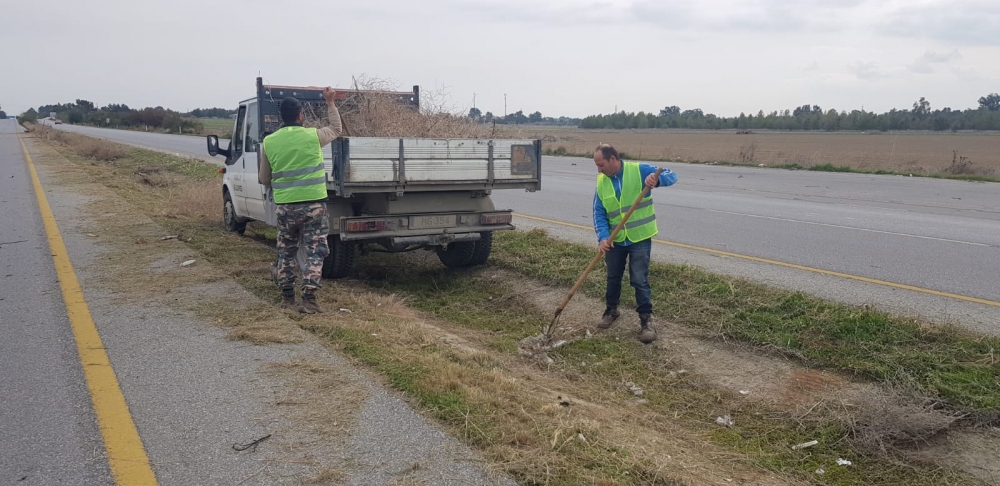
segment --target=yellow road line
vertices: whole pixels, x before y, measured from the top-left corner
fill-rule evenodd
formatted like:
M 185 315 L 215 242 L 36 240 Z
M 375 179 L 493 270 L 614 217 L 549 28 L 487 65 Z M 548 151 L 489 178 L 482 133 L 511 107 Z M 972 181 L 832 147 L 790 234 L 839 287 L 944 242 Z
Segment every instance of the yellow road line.
M 64 243 L 34 166 L 23 140 L 18 136 L 31 177 L 66 307 L 70 324 L 76 341 L 79 355 L 108 457 L 110 469 L 118 485 L 156 485 L 157 481 L 150 466 L 149 461 L 138 433 L 81 289 Z
M 875 284 L 949 298 L 992 306 L 1000 308 L 1000 302 L 945 292 L 903 284 L 865 277 L 801 265 L 713 249 L 658 239 L 653 238 L 654 242 L 666 245 L 705 252 L 718 255 L 770 264 L 800 270 Z M 550 219 L 515 213 L 514 216 L 565 226 L 593 231 L 592 227 Z

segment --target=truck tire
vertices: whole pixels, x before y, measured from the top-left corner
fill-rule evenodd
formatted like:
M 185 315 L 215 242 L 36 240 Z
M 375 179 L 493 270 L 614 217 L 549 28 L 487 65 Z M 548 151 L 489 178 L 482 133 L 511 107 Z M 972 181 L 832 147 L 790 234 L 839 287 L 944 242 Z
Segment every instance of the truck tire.
M 465 242 L 460 242 L 449 244 L 446 250 L 444 247 L 438 247 L 436 251 L 440 260 L 446 267 L 453 268 L 463 268 L 471 266 L 475 251 L 475 242 L 469 241 Z
M 338 235 L 328 235 L 329 254 L 324 260 L 322 271 L 322 277 L 330 279 L 338 279 L 346 277 L 353 271 L 356 260 L 357 248 L 355 244 L 347 242 L 343 242 Z
M 224 190 L 224 195 L 223 222 L 225 227 L 228 231 L 243 235 L 245 231 L 247 223 L 239 221 L 235 211 L 235 207 L 228 190 Z
M 481 239 L 473 242 L 474 246 L 473 255 L 470 261 L 470 266 L 478 266 L 486 263 L 491 253 L 492 245 L 492 232 L 481 232 Z

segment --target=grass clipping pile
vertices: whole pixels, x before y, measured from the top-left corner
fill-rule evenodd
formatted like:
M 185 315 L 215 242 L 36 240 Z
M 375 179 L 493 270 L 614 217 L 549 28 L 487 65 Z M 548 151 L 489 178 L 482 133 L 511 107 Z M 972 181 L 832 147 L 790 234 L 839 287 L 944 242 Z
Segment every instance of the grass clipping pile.
M 354 79 L 352 93 L 347 102 L 337 102 L 346 136 L 362 137 L 436 138 L 440 139 L 457 138 L 505 138 L 506 132 L 502 126 L 480 123 L 466 116 L 450 111 L 443 101 L 445 95 L 440 92 L 422 92 L 419 110 L 400 102 L 394 95 L 386 93 L 396 90 L 388 81 L 372 78 Z M 303 104 L 304 126 L 317 128 L 328 126 L 326 107 L 322 105 Z

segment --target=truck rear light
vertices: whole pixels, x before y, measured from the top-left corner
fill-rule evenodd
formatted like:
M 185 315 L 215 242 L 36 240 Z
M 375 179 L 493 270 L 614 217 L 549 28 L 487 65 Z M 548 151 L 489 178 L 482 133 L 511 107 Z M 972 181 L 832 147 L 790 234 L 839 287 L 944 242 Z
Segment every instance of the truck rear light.
M 367 221 L 348 221 L 346 225 L 347 232 L 360 232 L 381 231 L 385 229 L 387 225 L 387 220 L 369 220 Z
M 511 223 L 512 219 L 512 213 L 497 213 L 495 214 L 482 214 L 480 220 L 480 224 L 485 225 L 492 225 L 507 224 Z

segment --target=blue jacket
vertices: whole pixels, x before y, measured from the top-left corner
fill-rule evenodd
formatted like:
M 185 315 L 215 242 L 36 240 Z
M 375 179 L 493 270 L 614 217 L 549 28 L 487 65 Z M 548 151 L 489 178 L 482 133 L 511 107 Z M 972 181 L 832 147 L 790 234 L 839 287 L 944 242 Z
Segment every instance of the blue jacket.
M 604 205 L 595 190 L 593 209 L 594 228 L 599 242 L 609 238 L 613 229 L 610 225 Z M 660 175 L 657 187 L 668 186 L 674 184 L 677 180 L 677 175 L 669 169 L 664 168 Z M 656 172 L 657 167 L 646 163 L 639 163 L 639 168 L 643 183 L 648 176 Z M 622 169 L 616 175 L 611 178 L 616 193 L 616 197 L 621 198 L 622 177 L 624 165 Z M 627 239 L 623 242 L 614 244 L 617 246 L 626 246 L 634 243 Z M 628 203 L 629 207 L 633 201 L 629 201 Z

